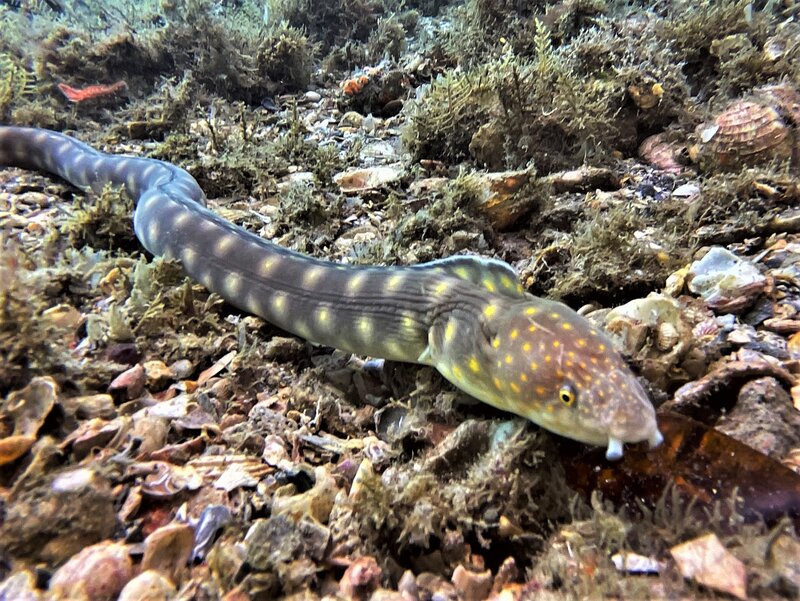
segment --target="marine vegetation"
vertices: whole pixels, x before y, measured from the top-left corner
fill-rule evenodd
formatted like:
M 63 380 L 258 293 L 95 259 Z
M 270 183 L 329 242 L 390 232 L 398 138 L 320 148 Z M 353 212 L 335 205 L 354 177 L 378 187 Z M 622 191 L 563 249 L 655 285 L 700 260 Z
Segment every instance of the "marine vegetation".
M 7 120 L 13 107 L 25 96 L 33 94 L 34 90 L 34 77 L 25 67 L 21 65 L 19 59 L 10 54 L 0 53 L 0 120 Z

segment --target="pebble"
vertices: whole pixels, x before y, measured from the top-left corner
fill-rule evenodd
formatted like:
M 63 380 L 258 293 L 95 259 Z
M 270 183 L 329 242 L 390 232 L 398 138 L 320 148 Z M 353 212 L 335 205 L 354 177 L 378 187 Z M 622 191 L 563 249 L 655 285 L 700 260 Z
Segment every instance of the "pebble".
M 105 419 L 113 419 L 116 415 L 116 409 L 113 398 L 110 394 L 101 393 L 99 394 L 75 397 L 61 401 L 62 405 L 69 411 L 76 414 L 78 417 L 86 419 L 100 418 Z
M 348 111 L 341 117 L 338 123 L 338 129 L 352 129 L 356 130 L 361 128 L 364 120 L 364 116 L 355 111 Z
M 451 580 L 456 589 L 459 599 L 465 601 L 480 601 L 486 598 L 491 590 L 492 586 L 492 575 L 490 570 L 479 572 L 473 572 L 460 565 L 454 570 Z
M 700 194 L 700 188 L 698 185 L 691 183 L 687 183 L 677 187 L 673 190 L 671 195 L 676 198 L 694 198 Z
M 164 387 L 176 377 L 167 365 L 161 361 L 155 360 L 144 362 L 143 367 L 146 377 L 146 384 L 149 389 L 160 389 Z
M 189 359 L 181 359 L 170 364 L 169 369 L 177 380 L 182 380 L 191 376 L 194 370 L 194 365 Z
M 174 598 L 176 590 L 174 584 L 167 578 L 155 570 L 148 570 L 138 575 L 125 586 L 121 592 L 117 601 L 168 601 Z
M 125 371 L 114 379 L 109 386 L 109 391 L 112 395 L 115 393 L 122 395 L 128 400 L 132 400 L 138 398 L 144 391 L 146 380 L 146 376 L 144 368 L 141 364 L 138 364 Z
M 315 103 L 321 101 L 321 96 L 318 92 L 314 91 L 307 91 L 303 97 L 306 102 Z
M 346 570 L 339 584 L 340 591 L 347 599 L 361 600 L 368 599 L 373 592 L 378 589 L 382 572 L 375 559 L 370 556 L 364 556 L 356 559 Z
M 50 581 L 50 592 L 53 599 L 61 600 L 74 599 L 114 599 L 133 576 L 133 566 L 127 545 L 121 543 L 105 541 L 85 548 L 71 558 L 55 572 Z
M 143 570 L 154 570 L 175 582 L 180 582 L 194 547 L 194 530 L 190 525 L 183 523 L 171 523 L 157 529 L 144 540 L 144 552 L 141 566 Z

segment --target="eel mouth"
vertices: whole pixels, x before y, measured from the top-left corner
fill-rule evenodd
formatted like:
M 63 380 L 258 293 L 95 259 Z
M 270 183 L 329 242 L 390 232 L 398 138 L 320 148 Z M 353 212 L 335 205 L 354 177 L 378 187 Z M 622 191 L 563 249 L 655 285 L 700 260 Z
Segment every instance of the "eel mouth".
M 611 461 L 616 461 L 622 458 L 624 451 L 624 444 L 622 440 L 609 435 L 607 448 L 605 458 Z M 656 448 L 663 443 L 664 438 L 661 432 L 656 427 L 647 440 L 650 449 Z

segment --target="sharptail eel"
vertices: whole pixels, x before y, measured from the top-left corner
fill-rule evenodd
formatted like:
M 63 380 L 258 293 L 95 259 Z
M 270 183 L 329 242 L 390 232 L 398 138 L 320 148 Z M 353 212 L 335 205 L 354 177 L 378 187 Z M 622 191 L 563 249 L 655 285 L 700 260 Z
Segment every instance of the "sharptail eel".
M 205 195 L 193 177 L 178 167 L 158 160 L 105 154 L 60 132 L 3 125 L 0 129 L 0 164 L 40 170 L 56 175 L 82 189 L 98 192 L 108 183 L 123 186 L 136 203 L 133 221 L 136 237 L 150 253 L 179 261 L 190 276 L 234 305 L 309 341 L 368 356 L 431 365 L 456 386 L 483 402 L 527 418 L 554 433 L 590 444 L 606 446 L 609 460 L 623 456 L 623 444 L 647 441 L 654 447 L 662 441 L 652 404 L 640 383 L 603 333 L 564 304 L 532 296 L 523 290 L 512 267 L 501 261 L 462 255 L 418 265 L 395 267 L 345 265 L 307 256 L 278 246 L 223 219 L 206 207 Z

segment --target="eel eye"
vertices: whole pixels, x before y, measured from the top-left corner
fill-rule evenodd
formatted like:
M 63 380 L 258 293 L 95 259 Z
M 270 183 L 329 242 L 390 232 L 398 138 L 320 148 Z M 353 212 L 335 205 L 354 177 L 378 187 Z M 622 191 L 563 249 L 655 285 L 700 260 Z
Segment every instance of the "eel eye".
M 565 385 L 560 388 L 559 393 L 559 399 L 567 406 L 573 405 L 577 398 L 576 390 L 570 385 Z

